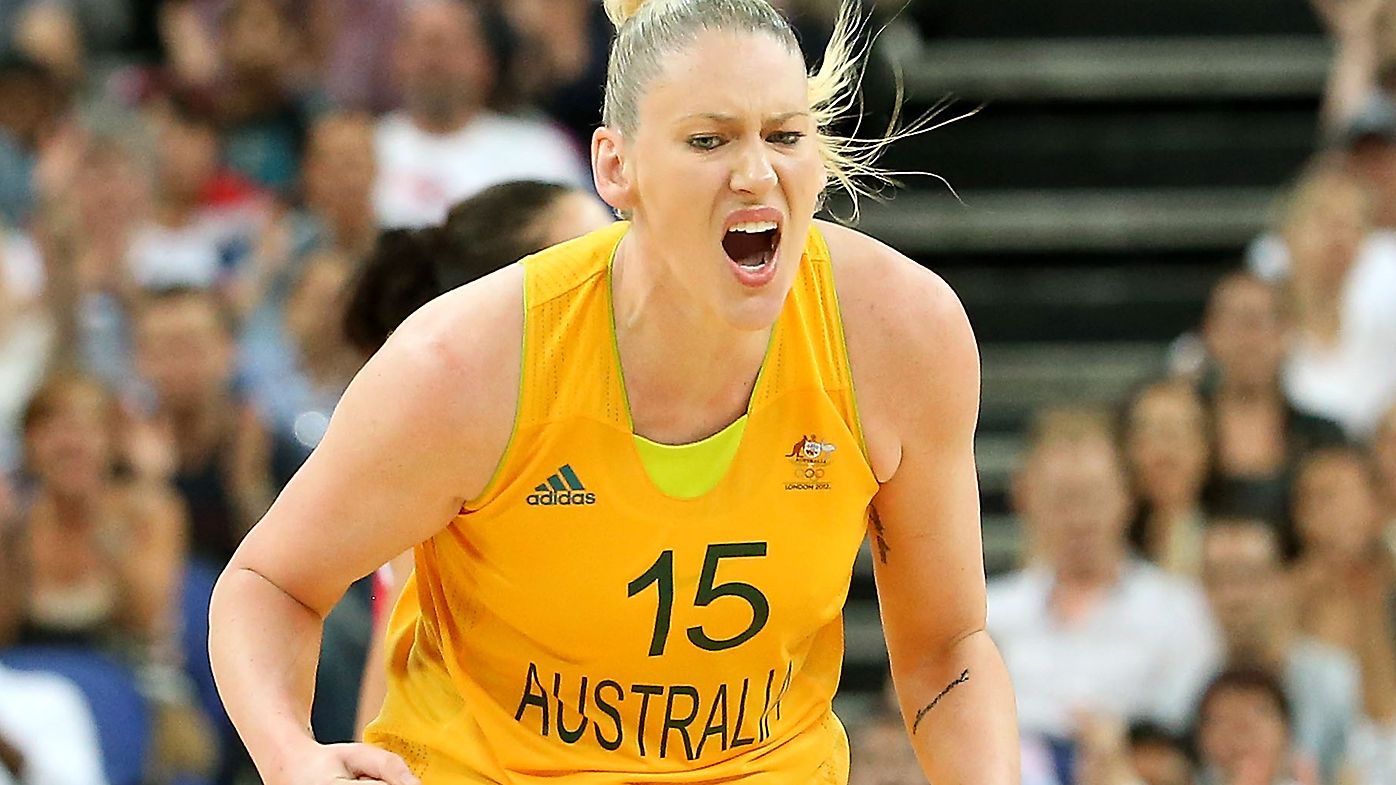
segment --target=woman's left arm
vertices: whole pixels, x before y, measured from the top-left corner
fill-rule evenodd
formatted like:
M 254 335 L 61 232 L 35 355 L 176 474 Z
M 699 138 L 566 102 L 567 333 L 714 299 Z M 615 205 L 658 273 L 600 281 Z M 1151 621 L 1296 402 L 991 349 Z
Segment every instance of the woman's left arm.
M 940 278 L 902 259 L 890 276 L 894 281 L 872 320 L 880 336 L 876 394 L 887 430 L 896 434 L 901 459 L 874 499 L 870 531 L 877 588 L 894 681 L 905 724 L 925 774 L 937 785 L 1015 785 L 1021 777 L 1015 703 L 1007 671 L 997 648 L 986 631 L 986 599 L 974 443 L 979 401 L 979 359 L 974 337 L 960 301 Z

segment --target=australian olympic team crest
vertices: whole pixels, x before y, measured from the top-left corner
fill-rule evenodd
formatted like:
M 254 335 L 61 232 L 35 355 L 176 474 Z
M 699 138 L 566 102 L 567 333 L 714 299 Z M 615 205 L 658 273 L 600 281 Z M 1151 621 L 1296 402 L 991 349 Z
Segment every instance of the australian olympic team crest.
M 836 446 L 832 443 L 822 441 L 815 435 L 802 436 L 785 457 L 789 460 L 794 468 L 795 479 L 785 484 L 785 491 L 810 491 L 827 490 L 832 486 L 825 479 L 826 471 L 836 450 Z

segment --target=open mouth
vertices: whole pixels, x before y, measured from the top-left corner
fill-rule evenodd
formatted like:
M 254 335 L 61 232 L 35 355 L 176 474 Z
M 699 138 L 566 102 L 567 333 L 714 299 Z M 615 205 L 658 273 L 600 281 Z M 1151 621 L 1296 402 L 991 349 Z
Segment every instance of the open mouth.
M 778 225 L 773 221 L 756 221 L 733 225 L 725 234 L 722 243 L 724 249 L 730 259 L 739 266 L 753 269 L 762 267 L 773 260 L 779 239 Z
M 750 287 L 758 287 L 767 283 L 773 278 L 780 238 L 779 225 L 770 219 L 737 223 L 728 228 L 723 237 L 722 245 L 733 266 L 739 282 Z

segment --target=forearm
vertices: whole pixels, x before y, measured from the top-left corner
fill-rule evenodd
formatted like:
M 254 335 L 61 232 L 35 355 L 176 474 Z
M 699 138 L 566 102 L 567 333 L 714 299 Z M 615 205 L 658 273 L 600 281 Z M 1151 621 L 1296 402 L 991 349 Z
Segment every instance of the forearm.
M 275 783 L 287 755 L 313 741 L 309 720 L 323 624 L 322 617 L 255 572 L 232 567 L 219 579 L 210 607 L 210 657 L 215 680 L 229 716 L 266 782 Z
M 1020 780 L 1019 745 L 1015 705 L 1011 684 L 1001 656 L 987 632 L 980 631 L 965 638 L 940 654 L 905 663 L 893 662 L 893 673 L 905 722 L 925 774 L 935 785 L 1016 785 Z

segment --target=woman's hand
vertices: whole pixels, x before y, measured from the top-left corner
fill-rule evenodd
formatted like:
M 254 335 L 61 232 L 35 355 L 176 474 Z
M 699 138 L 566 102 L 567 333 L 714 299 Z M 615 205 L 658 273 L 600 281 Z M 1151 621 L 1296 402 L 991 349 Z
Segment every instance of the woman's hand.
M 381 783 L 385 785 L 421 785 L 420 781 L 398 755 L 368 744 L 341 744 L 325 745 L 315 744 L 305 748 L 304 753 L 296 753 L 287 757 L 277 771 L 264 772 L 268 777 L 268 785 L 334 785 L 347 781 L 362 785 Z

